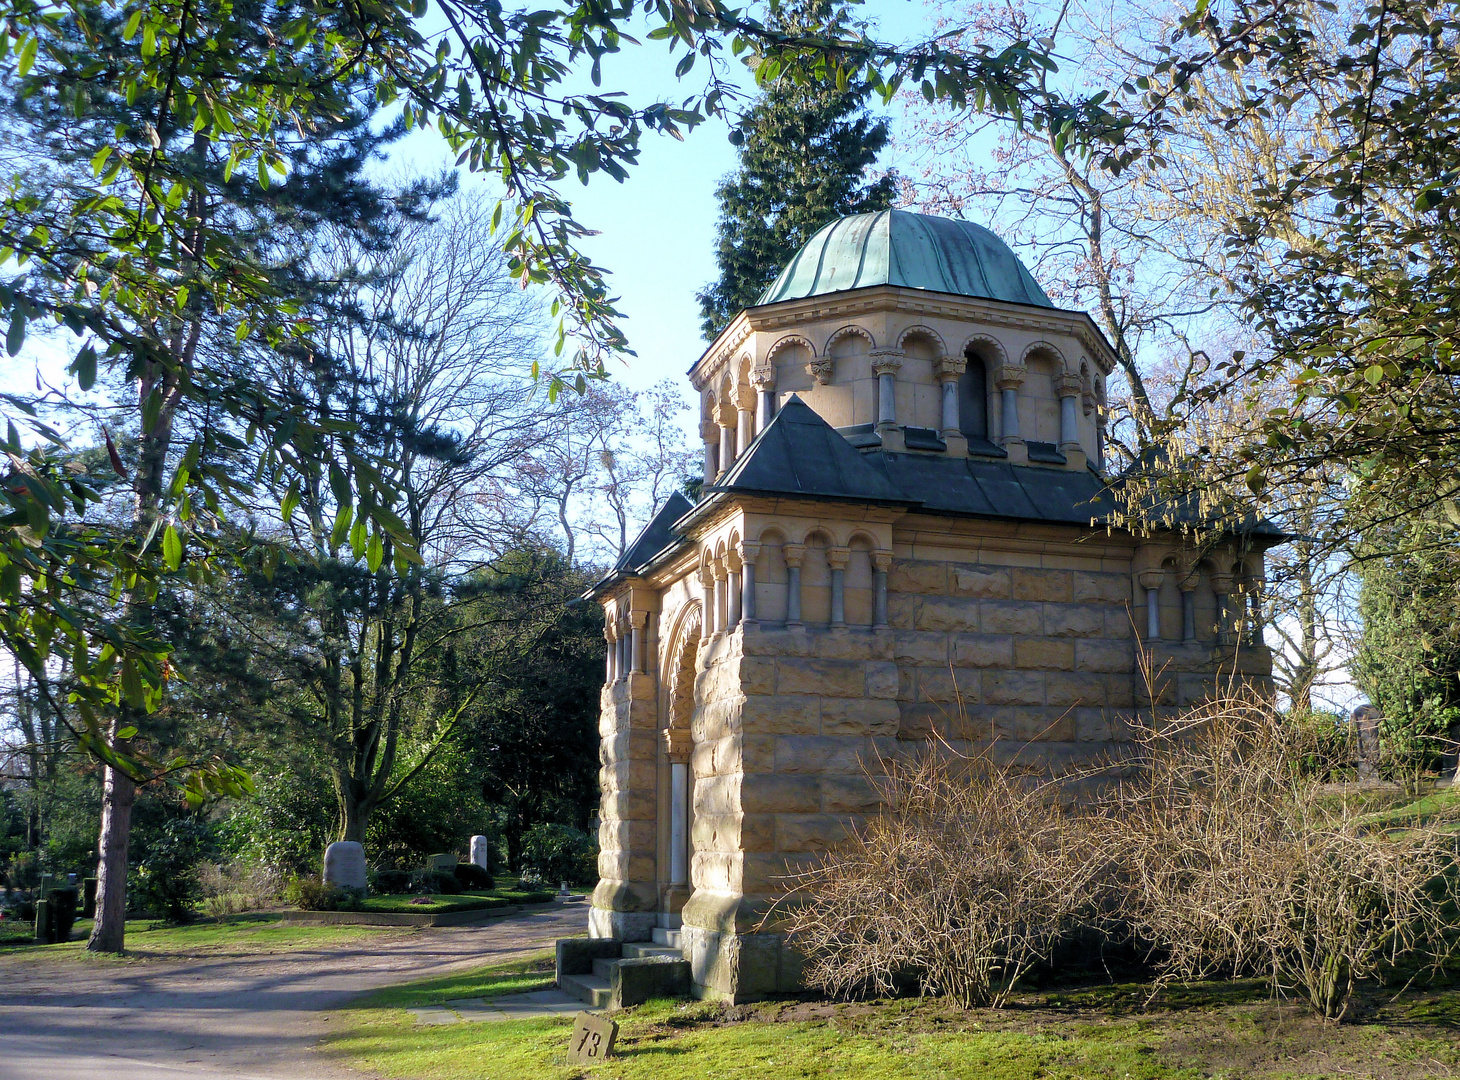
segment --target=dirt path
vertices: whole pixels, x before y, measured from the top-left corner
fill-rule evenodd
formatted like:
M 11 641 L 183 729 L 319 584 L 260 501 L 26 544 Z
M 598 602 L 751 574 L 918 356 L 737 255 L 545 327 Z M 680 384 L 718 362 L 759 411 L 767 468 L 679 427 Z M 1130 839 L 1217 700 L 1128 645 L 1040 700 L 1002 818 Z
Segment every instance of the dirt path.
M 517 915 L 476 926 L 385 932 L 351 944 L 283 953 L 216 952 L 190 959 L 119 962 L 87 958 L 58 961 L 0 954 L 0 1080 L 314 1080 L 359 1075 L 328 1066 L 311 1052 L 312 1045 L 329 1030 L 329 1012 L 367 990 L 538 952 L 555 938 L 584 934 L 586 911 L 581 904 Z

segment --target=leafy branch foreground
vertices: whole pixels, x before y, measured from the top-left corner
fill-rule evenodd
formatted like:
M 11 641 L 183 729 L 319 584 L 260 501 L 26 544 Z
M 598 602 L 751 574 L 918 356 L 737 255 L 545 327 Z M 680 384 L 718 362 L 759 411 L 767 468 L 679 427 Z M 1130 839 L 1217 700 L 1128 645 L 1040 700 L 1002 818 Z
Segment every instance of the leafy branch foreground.
M 967 754 L 937 743 L 885 764 L 884 808 L 846 844 L 803 875 L 780 917 L 808 956 L 807 982 L 840 997 L 905 992 L 946 995 L 966 1006 L 1004 1005 L 1020 979 L 1038 967 L 1082 964 L 1093 954 L 1129 952 L 1155 969 L 1154 993 L 1171 982 L 1260 976 L 1277 996 L 1298 992 L 1324 1019 L 1343 1019 L 1359 979 L 1399 981 L 1442 971 L 1460 942 L 1458 834 L 1436 821 L 1385 832 L 1352 811 L 1299 766 L 1312 752 L 1265 700 L 1235 697 L 1209 704 L 1142 736 L 1126 761 L 1051 778 L 1033 776 L 1027 766 L 998 763 L 991 747 Z

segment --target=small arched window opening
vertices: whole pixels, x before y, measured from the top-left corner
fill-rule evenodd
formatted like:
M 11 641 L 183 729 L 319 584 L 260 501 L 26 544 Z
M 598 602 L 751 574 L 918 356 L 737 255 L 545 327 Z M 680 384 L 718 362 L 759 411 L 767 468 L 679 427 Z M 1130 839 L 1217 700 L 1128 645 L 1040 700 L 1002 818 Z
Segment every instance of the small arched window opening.
M 987 393 L 986 368 L 982 359 L 970 349 L 966 354 L 966 368 L 958 383 L 959 403 L 959 427 L 965 437 L 971 439 L 987 439 Z

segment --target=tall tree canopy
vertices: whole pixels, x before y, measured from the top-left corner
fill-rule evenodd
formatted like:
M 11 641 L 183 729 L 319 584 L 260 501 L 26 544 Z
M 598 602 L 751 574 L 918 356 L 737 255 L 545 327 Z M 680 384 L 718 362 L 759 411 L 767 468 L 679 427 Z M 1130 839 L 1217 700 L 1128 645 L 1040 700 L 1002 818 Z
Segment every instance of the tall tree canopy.
M 720 277 L 699 293 L 705 338 L 712 339 L 742 309 L 752 305 L 798 249 L 818 228 L 841 216 L 890 208 L 897 193 L 897 179 L 891 172 L 871 180 L 867 174 L 890 139 L 887 120 L 869 117 L 866 106 L 871 89 L 867 82 L 798 82 L 789 79 L 772 82 L 732 131 L 731 140 L 739 147 L 740 165 L 715 191 L 721 206 L 715 253 Z M 845 23 L 847 7 L 829 0 L 772 0 L 769 25 L 790 34 L 816 34 Z

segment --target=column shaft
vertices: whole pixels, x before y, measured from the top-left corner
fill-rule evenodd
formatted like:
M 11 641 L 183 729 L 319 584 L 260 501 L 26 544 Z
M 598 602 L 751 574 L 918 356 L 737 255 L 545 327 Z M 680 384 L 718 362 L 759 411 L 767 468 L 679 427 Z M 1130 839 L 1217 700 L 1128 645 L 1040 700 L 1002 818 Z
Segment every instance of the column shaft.
M 689 768 L 687 763 L 675 761 L 670 764 L 670 871 L 671 884 L 683 885 L 688 883 L 688 825 L 690 793 L 689 788 Z
M 1182 590 L 1183 640 L 1187 642 L 1193 642 L 1197 640 L 1195 609 L 1195 592 L 1191 590 Z
M 741 614 L 743 621 L 752 622 L 756 621 L 755 584 L 755 562 L 747 561 L 743 564 L 742 575 L 742 587 Z
M 734 464 L 734 432 L 729 425 L 721 425 L 720 430 L 718 464 L 719 472 L 724 473 Z
M 1017 389 L 1013 387 L 1005 387 L 1001 389 L 1003 434 L 1005 438 L 1020 438 L 1018 408 Z
M 1160 640 L 1159 595 L 1159 587 L 1147 587 L 1146 591 L 1147 611 L 1147 638 L 1151 641 Z
M 1061 412 L 1061 425 L 1060 440 L 1061 444 L 1075 444 L 1079 442 L 1077 422 L 1076 403 L 1076 396 L 1068 394 L 1060 398 Z
M 888 571 L 879 569 L 874 571 L 874 610 L 873 623 L 876 628 L 886 627 L 888 623 Z
M 843 568 L 838 567 L 831 570 L 831 601 L 830 624 L 833 628 L 845 626 L 845 611 L 844 582 L 845 572 Z
M 893 374 L 889 372 L 878 373 L 878 425 L 887 424 L 896 425 L 895 387 L 895 379 Z
M 942 397 L 942 427 L 945 434 L 953 434 L 960 431 L 960 421 L 957 388 L 957 380 L 949 378 L 943 381 L 941 385 Z
M 757 433 L 769 425 L 773 417 L 774 391 L 767 388 L 762 388 L 757 391 L 758 414 Z
M 732 629 L 739 624 L 741 617 L 742 590 L 739 572 L 732 571 L 727 574 L 726 596 L 727 600 L 727 628 Z
M 801 621 L 801 566 L 788 566 L 787 575 L 787 623 L 799 625 Z

